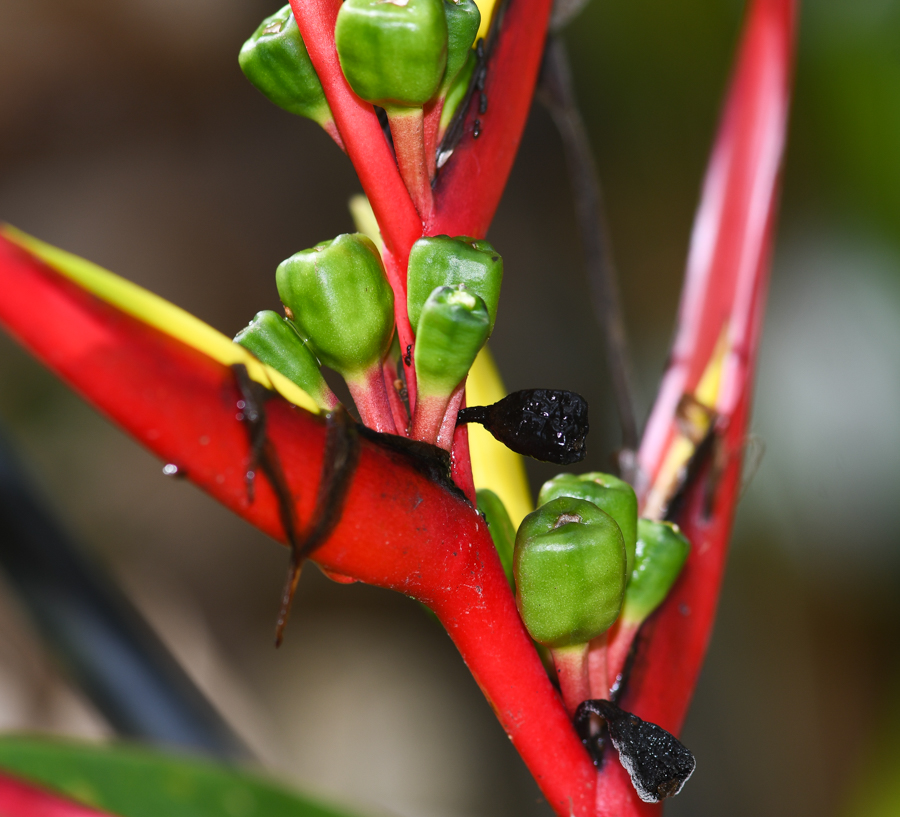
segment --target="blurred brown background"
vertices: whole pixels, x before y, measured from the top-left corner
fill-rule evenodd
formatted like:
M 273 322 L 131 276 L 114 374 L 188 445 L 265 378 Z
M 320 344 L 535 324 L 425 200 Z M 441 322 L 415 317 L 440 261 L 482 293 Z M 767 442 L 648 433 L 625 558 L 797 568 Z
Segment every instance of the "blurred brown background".
M 741 507 L 719 622 L 683 739 L 700 759 L 696 776 L 666 812 L 674 816 L 900 815 L 883 786 L 900 772 L 900 667 L 898 661 L 900 526 L 900 6 L 887 0 L 814 0 L 803 7 L 795 96 L 769 314 L 753 428 L 767 452 Z M 448 640 L 411 601 L 369 588 L 332 585 L 311 568 L 305 573 L 284 648 L 272 649 L 273 627 L 286 553 L 188 485 L 163 478 L 160 464 L 85 406 L 4 336 L 0 338 L 0 417 L 69 529 L 114 573 L 269 769 L 296 785 L 375 812 L 424 817 L 550 814 Z M 232 335 L 261 308 L 277 307 L 273 270 L 283 257 L 352 227 L 345 202 L 358 188 L 352 168 L 316 127 L 272 107 L 245 82 L 235 60 L 241 43 L 274 6 L 257 0 L 4 0 L 0 5 L 0 218 L 147 286 Z M 565 35 L 604 183 L 645 416 L 666 354 L 698 190 L 744 5 L 736 0 L 595 0 Z M 504 256 L 508 277 L 493 346 L 509 388 L 566 387 L 585 393 L 592 407 L 591 452 L 585 468 L 605 468 L 618 440 L 598 336 L 589 307 L 558 138 L 545 112 L 536 108 L 490 238 Z M 0 582 L 0 728 L 103 737 L 108 727 L 60 675 L 8 588 Z M 534 488 L 554 470 L 534 467 Z

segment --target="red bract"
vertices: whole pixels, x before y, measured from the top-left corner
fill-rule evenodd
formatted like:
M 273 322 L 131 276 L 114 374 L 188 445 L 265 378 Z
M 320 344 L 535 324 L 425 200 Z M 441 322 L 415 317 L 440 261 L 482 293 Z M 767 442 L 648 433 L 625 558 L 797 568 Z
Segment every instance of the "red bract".
M 625 708 L 676 733 L 681 727 L 711 631 L 740 477 L 741 451 L 748 421 L 753 366 L 759 338 L 779 166 L 784 139 L 796 6 L 795 0 L 754 0 L 749 10 L 738 61 L 698 212 L 674 353 L 639 454 L 644 502 L 652 491 L 672 493 L 664 465 L 680 438 L 678 407 L 684 397 L 694 395 L 718 348 L 723 350 L 721 383 L 710 411 L 715 412 L 710 458 L 690 482 L 678 519 L 694 546 L 684 573 L 669 598 L 642 630 L 636 660 L 622 699 Z M 365 438 L 340 521 L 313 558 L 328 571 L 405 593 L 428 604 L 440 618 L 551 805 L 559 815 L 637 815 L 660 810 L 639 801 L 613 752 L 598 774 L 581 745 L 520 620 L 484 522 L 464 500 L 423 473 L 409 457 Z M 0 235 L 0 321 L 22 343 L 92 403 L 199 486 L 271 536 L 285 541 L 276 494 L 261 477 L 252 503 L 244 483 L 250 451 L 246 431 L 237 417 L 240 394 L 229 367 L 92 295 L 15 243 Z M 341 74 L 332 36 L 339 0 L 292 0 L 292 7 L 328 97 L 340 134 L 380 223 L 402 344 L 412 343 L 405 303 L 405 268 L 410 246 L 422 233 L 484 236 L 501 196 L 525 122 L 542 51 L 550 0 L 511 0 L 487 72 L 488 111 L 478 140 L 470 128 L 437 179 L 434 212 L 420 219 L 403 184 L 372 107 L 355 97 Z M 268 435 L 280 459 L 301 525 L 312 517 L 321 475 L 326 432 L 324 420 L 274 395 L 267 403 Z M 464 488 L 468 465 L 464 433 L 457 438 L 457 473 Z

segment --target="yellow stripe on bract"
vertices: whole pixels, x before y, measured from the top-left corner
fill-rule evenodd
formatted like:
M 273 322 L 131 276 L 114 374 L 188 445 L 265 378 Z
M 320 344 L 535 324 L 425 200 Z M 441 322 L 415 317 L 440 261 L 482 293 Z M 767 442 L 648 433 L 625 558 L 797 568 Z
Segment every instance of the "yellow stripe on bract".
M 486 38 L 488 33 L 495 8 L 497 4 L 497 0 L 474 0 L 481 14 L 481 23 L 476 38 L 476 43 L 478 38 Z
M 244 364 L 252 379 L 269 388 L 273 388 L 292 404 L 318 414 L 321 409 L 310 396 L 282 374 L 260 362 L 246 350 L 223 334 L 184 310 L 145 289 L 110 272 L 91 262 L 42 242 L 8 225 L 2 225 L 0 234 L 47 264 L 62 275 L 116 308 L 193 348 L 224 365 Z
M 534 509 L 522 457 L 499 442 L 483 427 L 473 423 L 468 426 L 471 459 L 475 488 L 480 489 L 490 489 L 499 496 L 506 508 L 514 527 L 518 527 L 523 518 Z M 506 396 L 506 392 L 491 354 L 485 345 L 479 354 L 468 376 L 466 388 L 467 405 L 491 405 Z
M 710 408 L 714 408 L 717 404 L 728 346 L 728 325 L 726 324 L 723 328 L 718 339 L 711 358 L 694 392 L 695 399 L 700 403 Z
M 684 477 L 686 467 L 698 447 L 685 433 L 679 432 L 673 438 L 653 486 L 648 493 L 642 512 L 643 516 L 654 519 L 661 519 Z M 713 411 L 716 406 L 721 385 L 725 359 L 728 351 L 728 327 L 726 323 L 722 331 L 707 365 L 692 396 L 698 406 Z M 703 424 L 697 431 L 699 437 L 704 436 L 709 426 L 709 415 Z

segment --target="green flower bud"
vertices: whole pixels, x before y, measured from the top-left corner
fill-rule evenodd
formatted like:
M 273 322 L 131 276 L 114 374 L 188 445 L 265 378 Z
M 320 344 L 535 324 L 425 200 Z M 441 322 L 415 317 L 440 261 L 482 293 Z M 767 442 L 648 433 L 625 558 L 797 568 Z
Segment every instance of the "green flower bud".
M 447 58 L 448 31 L 442 0 L 345 0 L 338 13 L 335 31 L 335 41 L 343 73 L 355 93 L 363 99 L 382 106 L 420 107 L 435 95 L 444 75 Z
M 561 496 L 525 517 L 517 533 L 514 557 L 517 605 L 522 619 L 533 639 L 554 649 L 585 643 L 604 632 L 615 622 L 621 608 L 626 579 L 624 542 L 619 527 L 611 517 L 588 501 Z
M 279 265 L 276 274 L 276 282 L 280 298 L 312 351 L 321 362 L 338 372 L 348 381 L 360 382 L 374 366 L 379 366 L 390 346 L 394 324 L 392 291 L 386 279 L 380 256 L 373 242 L 363 234 L 343 234 L 333 240 L 322 242 L 311 249 L 297 253 Z
M 323 378 L 317 361 L 291 322 L 274 311 L 266 310 L 258 313 L 248 325 L 235 336 L 234 341 L 247 349 L 261 361 L 275 369 L 297 385 L 313 398 L 323 409 L 331 410 L 339 403 Z
M 622 614 L 624 619 L 632 623 L 640 623 L 650 615 L 665 599 L 684 566 L 690 550 L 690 544 L 676 524 L 645 519 L 640 519 L 637 528 L 638 533 L 635 565 L 626 591 Z
M 583 475 L 561 474 L 545 483 L 541 489 L 538 499 L 540 505 L 562 496 L 574 497 L 592 502 L 615 519 L 622 532 L 627 554 L 627 575 L 631 575 L 635 561 L 635 550 L 637 538 L 638 510 L 637 497 L 632 487 L 624 481 L 612 475 L 598 472 L 592 472 Z
M 514 588 L 513 567 L 513 555 L 516 532 L 504 505 L 499 496 L 491 490 L 481 489 L 476 492 L 478 510 L 483 514 L 487 522 L 489 531 L 510 585 Z
M 290 6 L 288 5 L 265 19 L 242 47 L 239 56 L 240 67 L 249 81 L 271 101 L 288 112 L 309 118 L 323 125 L 333 119 L 320 81 L 311 61 Z
M 413 246 L 410 252 L 408 270 L 408 305 L 410 324 L 415 334 L 418 330 L 418 324 L 424 304 L 436 287 L 447 286 L 456 287 L 462 284 L 471 292 L 479 296 L 487 306 L 490 318 L 489 333 L 493 331 L 496 316 L 503 273 L 503 262 L 501 257 L 487 241 L 461 236 L 453 238 L 442 235 L 421 238 Z
M 446 92 L 444 104 L 441 114 L 439 129 L 441 136 L 445 133 L 462 102 L 465 98 L 472 75 L 477 65 L 477 58 L 474 52 L 470 51 L 463 67 L 459 72 L 450 88 Z M 439 158 L 438 165 L 442 164 Z
M 443 0 L 448 34 L 448 43 L 446 68 L 441 88 L 445 92 L 450 88 L 465 65 L 470 54 L 481 23 L 481 14 L 474 0 Z
M 419 394 L 424 398 L 449 396 L 467 374 L 478 353 L 490 334 L 490 319 L 487 307 L 481 297 L 463 287 L 442 286 L 435 289 L 422 307 L 414 359 Z

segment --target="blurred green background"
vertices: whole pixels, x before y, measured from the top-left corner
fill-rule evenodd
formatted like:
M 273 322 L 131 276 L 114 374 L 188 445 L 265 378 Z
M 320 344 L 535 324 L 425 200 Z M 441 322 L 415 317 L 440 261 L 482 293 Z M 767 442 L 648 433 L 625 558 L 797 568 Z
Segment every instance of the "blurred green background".
M 812 0 L 804 5 L 779 230 L 753 429 L 767 451 L 742 503 L 715 636 L 683 738 L 698 756 L 698 770 L 667 815 L 900 816 L 889 782 L 900 773 L 900 541 L 900 5 L 886 0 Z M 86 407 L 4 336 L 0 338 L 0 414 L 37 479 L 72 530 L 111 570 L 268 767 L 288 781 L 344 802 L 411 817 L 548 815 L 544 803 L 445 636 L 408 600 L 368 588 L 336 586 L 308 569 L 282 650 L 270 646 L 286 553 L 189 486 L 162 477 L 160 464 Z M 277 307 L 273 269 L 287 255 L 351 228 L 345 201 L 359 188 L 348 162 L 316 127 L 272 107 L 245 82 L 236 64 L 238 47 L 273 6 L 258 0 L 5 0 L 0 6 L 0 218 L 147 286 L 232 335 L 260 309 Z M 666 358 L 695 205 L 744 7 L 737 0 L 595 0 L 566 32 L 579 94 L 602 172 L 644 417 Z M 509 388 L 564 387 L 585 393 L 593 409 L 589 468 L 605 468 L 619 441 L 596 327 L 590 312 L 559 141 L 545 112 L 535 107 L 509 186 L 489 237 L 505 258 L 507 277 L 493 346 Z M 45 654 L 10 590 L 0 584 L 0 729 L 48 731 L 103 738 L 109 730 Z M 554 470 L 542 465 L 531 472 L 535 490 Z

